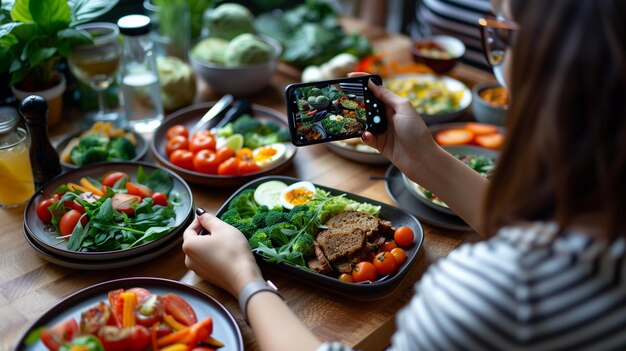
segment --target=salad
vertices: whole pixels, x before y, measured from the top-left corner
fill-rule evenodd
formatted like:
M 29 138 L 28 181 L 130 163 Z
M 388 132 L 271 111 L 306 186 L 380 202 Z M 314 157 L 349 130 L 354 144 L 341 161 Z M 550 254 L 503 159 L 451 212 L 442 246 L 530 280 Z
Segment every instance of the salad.
M 323 274 L 332 275 L 345 282 L 375 281 L 377 277 L 395 274 L 400 266 L 406 259 L 406 252 L 398 246 L 406 247 L 412 245 L 414 235 L 410 227 L 393 228 L 390 222 L 378 218 L 381 207 L 347 198 L 345 194 L 335 196 L 307 181 L 303 181 L 288 185 L 280 181 L 273 180 L 265 182 L 254 188 L 249 188 L 239 192 L 228 204 L 227 210 L 220 215 L 221 219 L 239 229 L 246 237 L 252 250 L 265 258 L 267 262 L 285 263 Z
M 463 89 L 457 90 L 452 90 L 448 88 L 443 80 L 427 80 L 416 77 L 407 76 L 409 77 L 390 79 L 385 83 L 388 89 L 400 96 L 408 99 L 419 114 L 434 115 L 448 113 L 457 111 L 460 107 L 460 102 L 464 93 Z
M 174 179 L 166 172 L 158 169 L 147 174 L 140 165 L 135 180 L 124 172 L 114 171 L 108 172 L 98 179 L 83 177 L 77 183 L 71 182 L 59 186 L 51 196 L 40 201 L 36 210 L 38 220 L 48 227 L 50 232 L 58 238 L 60 243 L 67 242 L 67 250 L 97 252 L 129 249 L 161 238 L 174 228 L 176 214 L 173 207 L 177 205 L 178 194 L 172 193 Z
M 126 290 L 120 289 L 108 291 L 108 301 L 101 301 L 82 312 L 79 323 L 75 318 L 71 318 L 51 327 L 45 327 L 37 329 L 27 337 L 26 343 L 33 343 L 40 339 L 49 351 L 112 351 L 131 350 L 135 351 L 167 349 L 183 351 L 202 350 L 214 350 L 225 345 L 212 337 L 213 321 L 211 317 L 198 321 L 195 311 L 187 301 L 172 292 L 163 295 L 155 294 L 144 288 L 137 287 Z
M 134 134 L 123 129 L 117 128 L 110 122 L 96 122 L 92 127 L 84 132 L 79 136 L 70 140 L 61 152 L 61 161 L 70 164 L 81 166 L 104 161 L 125 160 L 131 160 L 137 156 L 136 150 L 137 142 Z
M 258 172 L 273 166 L 286 158 L 288 149 L 285 143 L 290 140 L 288 130 L 272 122 L 263 123 L 249 115 L 242 115 L 241 117 L 219 129 L 198 131 L 190 138 L 188 129 L 182 125 L 175 125 L 169 128 L 166 133 L 167 141 L 165 150 L 170 162 L 181 168 L 205 174 L 213 174 L 223 176 L 245 175 Z

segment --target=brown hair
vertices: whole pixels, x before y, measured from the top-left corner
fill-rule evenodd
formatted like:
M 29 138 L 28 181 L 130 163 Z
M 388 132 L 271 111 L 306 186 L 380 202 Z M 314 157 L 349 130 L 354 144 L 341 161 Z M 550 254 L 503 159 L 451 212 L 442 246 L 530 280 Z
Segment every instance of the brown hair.
M 579 216 L 585 214 L 597 214 L 602 221 L 596 225 L 609 240 L 626 234 L 626 177 L 626 0 L 547 1 L 543 0 L 508 0 L 513 18 L 521 27 L 513 49 L 510 91 L 512 97 L 507 118 L 507 136 L 496 171 L 485 199 L 483 211 L 483 224 L 488 234 L 494 234 L 500 227 L 520 221 L 537 220 L 554 220 L 563 231 Z

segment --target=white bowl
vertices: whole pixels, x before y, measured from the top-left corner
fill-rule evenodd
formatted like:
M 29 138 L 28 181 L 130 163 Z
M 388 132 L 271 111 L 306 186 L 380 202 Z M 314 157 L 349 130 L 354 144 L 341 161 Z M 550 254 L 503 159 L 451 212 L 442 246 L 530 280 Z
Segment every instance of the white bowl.
M 268 84 L 276 70 L 282 50 L 281 45 L 275 40 L 266 36 L 260 37 L 274 48 L 274 52 L 270 60 L 263 63 L 233 67 L 229 67 L 219 64 L 198 59 L 189 52 L 189 58 L 191 65 L 196 73 L 201 77 L 217 92 L 225 94 L 231 94 L 239 96 L 250 95 L 260 91 Z

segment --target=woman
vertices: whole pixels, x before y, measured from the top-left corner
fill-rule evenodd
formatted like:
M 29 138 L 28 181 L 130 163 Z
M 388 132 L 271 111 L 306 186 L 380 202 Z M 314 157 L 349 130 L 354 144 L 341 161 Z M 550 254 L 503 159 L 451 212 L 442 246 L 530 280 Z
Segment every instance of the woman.
M 370 89 L 387 104 L 389 131 L 377 136 L 366 133 L 363 141 L 377 148 L 409 177 L 433 191 L 487 239 L 480 243 L 463 245 L 430 268 L 416 286 L 416 296 L 398 315 L 397 331 L 392 340 L 392 350 L 454 350 L 458 349 L 537 350 L 625 350 L 626 346 L 626 224 L 621 218 L 626 211 L 626 4 L 623 0 L 588 0 L 572 1 L 512 0 L 504 2 L 504 16 L 510 20 L 481 21 L 488 41 L 505 44 L 504 70 L 512 98 L 508 119 L 507 138 L 494 177 L 488 183 L 437 146 L 409 102 L 370 82 Z M 208 214 L 201 215 L 185 233 L 186 264 L 200 276 L 237 295 L 262 278 L 243 237 L 237 230 Z M 274 293 L 263 291 L 246 300 L 243 308 L 263 350 L 341 350 L 344 346 L 319 342 Z M 212 233 L 209 237 L 196 235 L 203 225 Z M 236 267 L 224 262 L 241 262 Z

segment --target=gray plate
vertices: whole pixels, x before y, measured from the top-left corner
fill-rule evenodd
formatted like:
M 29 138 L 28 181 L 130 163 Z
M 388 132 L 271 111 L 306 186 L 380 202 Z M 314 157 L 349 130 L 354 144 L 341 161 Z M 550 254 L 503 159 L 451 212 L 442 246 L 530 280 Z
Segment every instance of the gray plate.
M 144 137 L 140 134 L 128 129 L 124 130 L 132 132 L 137 141 L 137 145 L 135 146 L 136 152 L 136 156 L 132 159 L 127 161 L 137 161 L 143 159 L 147 152 L 148 148 L 148 144 Z M 88 129 L 83 129 L 69 134 L 56 145 L 56 149 L 60 156 L 65 147 L 73 138 L 77 137 Z M 64 162 L 61 161 L 61 165 L 66 169 L 77 169 L 81 167 L 76 165 Z M 101 163 L 120 162 L 118 161 L 105 161 Z
M 65 173 L 55 178 L 46 184 L 32 196 L 25 208 L 24 220 L 25 234 L 35 241 L 40 246 L 52 253 L 68 258 L 81 260 L 108 261 L 136 255 L 158 247 L 172 237 L 176 236 L 185 229 L 183 225 L 193 216 L 193 197 L 189 186 L 176 174 L 168 170 L 163 170 L 170 174 L 174 180 L 174 187 L 172 191 L 180 194 L 181 205 L 174 207 L 176 214 L 174 226 L 177 227 L 164 236 L 154 241 L 137 246 L 131 249 L 124 250 L 97 252 L 79 252 L 67 250 L 67 242 L 55 239 L 56 234 L 49 231 L 43 223 L 39 221 L 36 215 L 37 204 L 43 199 L 51 194 L 59 185 L 71 182 L 77 183 L 82 176 L 90 176 L 97 179 L 107 172 L 113 170 L 125 172 L 132 178 L 136 175 L 139 165 L 148 173 L 161 168 L 144 162 L 117 162 L 115 163 L 102 163 L 85 166 Z
M 328 149 L 345 158 L 361 163 L 377 165 L 384 165 L 389 164 L 390 161 L 381 154 L 377 152 L 365 152 L 357 150 L 353 147 L 341 145 L 339 141 L 337 142 L 330 142 L 325 144 Z
M 20 339 L 16 346 L 16 351 L 48 351 L 41 341 L 29 346 L 23 345 L 28 334 L 40 327 L 51 327 L 70 318 L 75 318 L 79 323 L 81 312 L 102 301 L 108 301 L 108 292 L 112 290 L 138 287 L 145 288 L 156 294 L 174 293 L 188 302 L 196 313 L 198 321 L 210 316 L 213 320 L 213 332 L 211 336 L 224 343 L 224 347 L 219 350 L 224 351 L 244 351 L 244 345 L 241 331 L 232 314 L 217 300 L 199 289 L 176 281 L 158 278 L 138 277 L 114 280 L 97 284 L 79 291 L 58 303 L 31 325 Z
M 473 229 L 459 217 L 454 215 L 449 215 L 431 208 L 427 206 L 422 202 L 416 199 L 412 194 L 408 192 L 402 177 L 402 173 L 394 165 L 390 165 L 386 172 L 386 185 L 387 191 L 390 196 L 400 207 L 414 215 L 420 220 L 432 225 L 448 229 L 462 231 L 473 231 Z
M 472 146 L 461 145 L 459 146 L 449 146 L 443 147 L 443 149 L 454 155 L 468 155 L 489 157 L 494 159 L 498 158 L 498 151 Z M 431 201 L 421 194 L 419 192 L 415 187 L 416 183 L 414 183 L 403 174 L 402 177 L 406 187 L 411 194 L 419 201 L 431 208 L 449 215 L 456 216 L 456 215 L 450 208 L 442 206 Z
M 396 274 L 392 276 L 384 276 L 373 282 L 351 283 L 346 283 L 339 280 L 334 276 L 326 275 L 311 271 L 286 263 L 266 263 L 260 255 L 255 254 L 258 261 L 268 267 L 273 267 L 286 272 L 295 278 L 318 287 L 322 287 L 335 292 L 354 297 L 361 300 L 371 300 L 380 299 L 391 294 L 404 278 L 414 263 L 422 245 L 424 236 L 422 227 L 419 221 L 412 215 L 403 210 L 378 201 L 367 198 L 354 194 L 315 184 L 319 188 L 328 191 L 333 195 L 345 194 L 347 198 L 353 199 L 360 202 L 367 202 L 371 204 L 381 206 L 380 218 L 391 221 L 394 227 L 407 226 L 414 230 L 414 244 L 404 248 L 407 255 L 407 261 L 401 266 Z M 219 217 L 226 211 L 230 202 L 237 194 L 246 189 L 255 188 L 262 183 L 271 180 L 278 180 L 289 185 L 302 180 L 296 178 L 281 176 L 267 176 L 248 183 L 243 186 L 232 195 L 215 214 Z
M 171 163 L 165 151 L 165 147 L 167 142 L 166 133 L 170 127 L 180 124 L 186 126 L 189 130 L 216 102 L 207 102 L 193 105 L 170 114 L 167 118 L 155 132 L 150 144 L 151 151 L 158 162 L 165 167 L 177 173 L 187 181 L 198 184 L 212 186 L 239 186 L 261 176 L 280 173 L 288 167 L 296 153 L 296 148 L 290 143 L 286 142 L 286 154 L 284 159 L 273 166 L 251 174 L 239 176 L 222 176 L 210 174 L 205 174 L 181 168 Z M 252 104 L 253 116 L 262 121 L 273 121 L 282 127 L 287 128 L 287 123 L 286 118 L 276 111 L 260 105 Z

